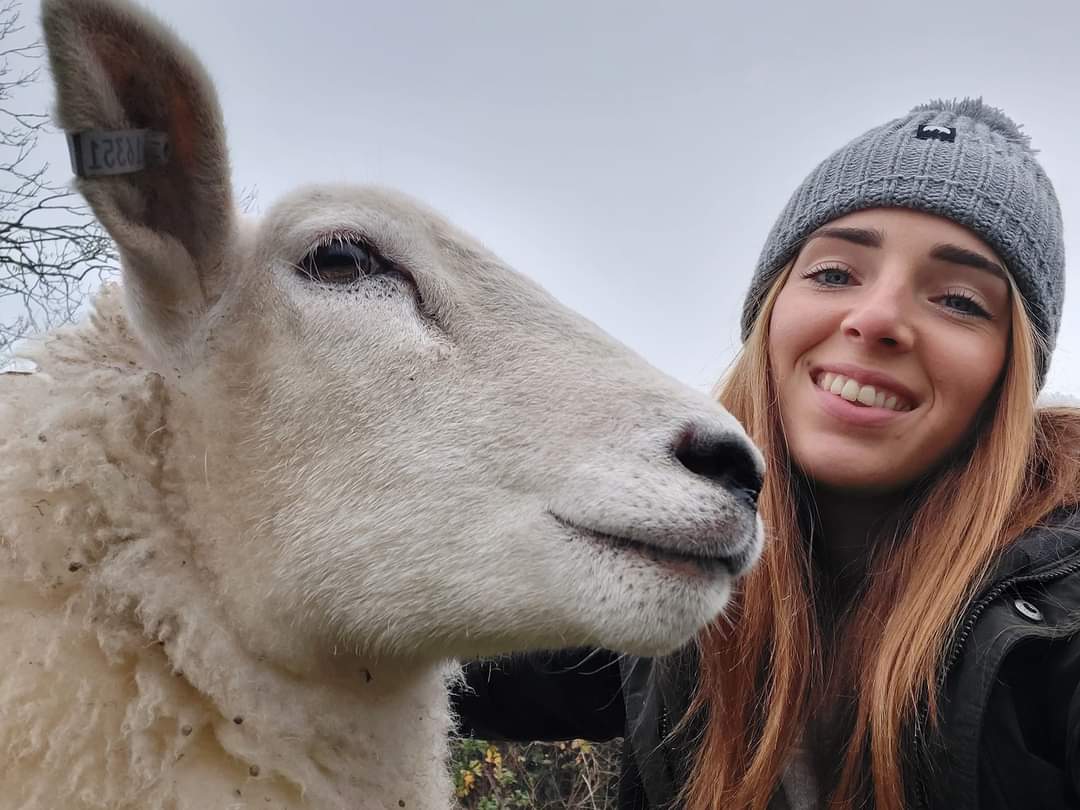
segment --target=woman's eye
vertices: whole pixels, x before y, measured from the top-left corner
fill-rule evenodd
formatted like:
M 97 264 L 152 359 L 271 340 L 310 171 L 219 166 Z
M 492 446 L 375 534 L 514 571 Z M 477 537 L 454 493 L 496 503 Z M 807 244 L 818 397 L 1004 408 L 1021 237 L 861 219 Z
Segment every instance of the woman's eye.
M 841 267 L 825 267 L 812 270 L 803 277 L 812 279 L 816 283 L 822 286 L 833 287 L 838 287 L 845 286 L 851 281 L 851 272 Z
M 967 316 L 986 318 L 990 318 L 990 314 L 971 297 L 967 295 L 951 293 L 944 296 L 939 300 L 943 306 L 960 314 Z
M 336 240 L 328 244 L 318 246 L 308 253 L 299 264 L 300 271 L 313 280 L 321 283 L 333 285 L 348 285 L 356 282 L 363 277 L 381 273 L 384 268 L 382 259 L 368 246 L 362 243 Z

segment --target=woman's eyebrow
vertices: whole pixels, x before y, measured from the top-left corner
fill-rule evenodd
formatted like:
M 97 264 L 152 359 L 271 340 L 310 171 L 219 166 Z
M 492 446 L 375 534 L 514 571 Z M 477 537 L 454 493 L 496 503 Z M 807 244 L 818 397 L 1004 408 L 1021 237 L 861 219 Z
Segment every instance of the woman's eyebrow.
M 991 260 L 982 254 L 953 244 L 943 243 L 934 247 L 929 254 L 931 258 L 984 270 L 1002 279 L 1007 281 L 1008 277 L 1004 268 L 999 264 Z
M 819 229 L 808 237 L 804 245 L 818 238 L 832 238 L 844 240 L 862 246 L 880 248 L 884 242 L 885 236 L 883 231 L 876 229 L 872 229 L 853 227 L 828 226 Z

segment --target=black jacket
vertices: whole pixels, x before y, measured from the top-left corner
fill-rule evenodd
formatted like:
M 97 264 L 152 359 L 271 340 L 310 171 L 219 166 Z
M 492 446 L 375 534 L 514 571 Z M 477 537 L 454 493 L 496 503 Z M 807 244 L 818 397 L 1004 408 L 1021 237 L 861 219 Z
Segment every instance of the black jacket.
M 1080 808 L 1080 511 L 1057 514 L 1016 541 L 1003 556 L 988 583 L 965 611 L 941 672 L 940 731 L 930 739 L 910 738 L 903 747 L 911 806 L 930 810 Z M 599 741 L 625 736 L 619 795 L 619 810 L 657 810 L 672 807 L 692 755 L 675 739 L 665 742 L 672 718 L 682 717 L 697 672 L 688 653 L 666 659 L 620 657 L 605 651 L 578 650 L 476 663 L 466 667 L 466 687 L 454 694 L 463 734 L 486 739 L 547 740 L 582 738 Z

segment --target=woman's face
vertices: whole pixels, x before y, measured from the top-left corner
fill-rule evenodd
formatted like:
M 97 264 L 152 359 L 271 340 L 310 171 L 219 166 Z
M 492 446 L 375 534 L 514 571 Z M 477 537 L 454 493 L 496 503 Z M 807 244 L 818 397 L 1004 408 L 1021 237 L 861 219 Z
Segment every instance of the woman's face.
M 1010 290 L 1002 261 L 982 240 L 961 226 L 940 217 L 901 209 L 870 209 L 841 217 L 816 231 L 806 242 L 777 298 L 770 322 L 769 354 L 789 448 L 795 465 L 816 483 L 835 490 L 868 493 L 896 492 L 929 471 L 964 439 L 999 378 L 1006 359 L 1011 320 Z

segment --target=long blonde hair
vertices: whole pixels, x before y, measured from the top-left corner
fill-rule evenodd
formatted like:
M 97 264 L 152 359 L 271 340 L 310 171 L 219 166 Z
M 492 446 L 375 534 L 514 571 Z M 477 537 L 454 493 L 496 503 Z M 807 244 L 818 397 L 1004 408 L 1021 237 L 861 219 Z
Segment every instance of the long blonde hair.
M 767 477 L 758 505 L 770 536 L 761 562 L 743 584 L 727 614 L 699 637 L 700 679 L 687 717 L 704 715 L 706 724 L 683 795 L 687 810 L 764 810 L 776 788 L 797 737 L 825 698 L 825 684 L 835 677 L 853 698 L 843 735 L 841 767 L 828 779 L 827 802 L 830 808 L 864 807 L 869 799 L 878 810 L 902 810 L 905 804 L 901 741 L 915 732 L 921 716 L 936 724 L 937 679 L 946 650 L 964 611 L 1003 548 L 1059 506 L 1080 501 L 1080 411 L 1065 408 L 1036 410 L 1035 336 L 1015 286 L 1009 356 L 996 396 L 962 457 L 944 466 L 920 492 L 906 532 L 875 555 L 864 590 L 843 623 L 829 660 L 845 662 L 844 671 L 829 673 L 815 600 L 813 563 L 800 526 L 801 495 L 784 438 L 768 356 L 768 324 L 790 267 L 773 285 L 741 354 L 716 392 L 720 400 L 741 422 L 765 454 Z

